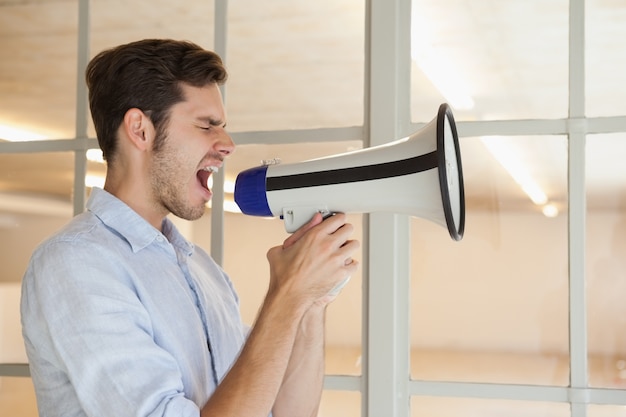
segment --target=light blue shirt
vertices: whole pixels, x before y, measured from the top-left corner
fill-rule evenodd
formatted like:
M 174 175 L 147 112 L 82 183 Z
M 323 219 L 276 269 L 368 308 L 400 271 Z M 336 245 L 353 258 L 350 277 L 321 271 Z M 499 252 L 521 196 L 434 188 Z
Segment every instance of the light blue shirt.
M 23 280 L 21 313 L 24 337 L 40 415 L 48 417 L 96 416 L 101 417 L 159 416 L 196 417 L 237 356 L 244 342 L 247 329 L 241 322 L 237 296 L 228 277 L 207 253 L 185 240 L 168 219 L 164 221 L 162 234 L 116 197 L 100 189 L 93 189 L 85 212 L 75 217 L 67 226 L 36 249 Z

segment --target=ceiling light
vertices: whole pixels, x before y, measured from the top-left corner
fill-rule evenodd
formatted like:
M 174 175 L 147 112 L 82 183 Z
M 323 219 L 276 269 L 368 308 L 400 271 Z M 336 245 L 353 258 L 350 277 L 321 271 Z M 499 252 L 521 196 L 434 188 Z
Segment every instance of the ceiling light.
M 522 163 L 517 153 L 512 147 L 508 145 L 504 138 L 492 136 L 493 137 L 482 137 L 481 140 L 487 149 L 495 158 L 536 205 L 544 206 L 548 202 L 548 198 L 541 188 L 532 177 L 526 165 Z
M 8 141 L 16 142 L 23 141 L 30 141 L 43 140 L 48 139 L 46 136 L 23 129 L 5 125 L 0 125 L 0 139 Z
M 450 105 L 452 108 L 460 110 L 471 110 L 475 105 L 474 101 L 467 91 L 467 89 L 456 73 L 456 68 L 447 62 L 443 56 L 427 55 L 413 58 L 424 74 Z
M 94 162 L 101 163 L 105 163 L 104 157 L 101 149 L 88 149 L 86 153 L 87 160 Z
M 429 34 L 433 31 L 428 29 L 429 25 L 424 22 L 414 11 L 412 15 L 411 40 L 411 55 L 412 59 L 434 86 L 442 95 L 452 108 L 460 110 L 468 110 L 473 108 L 475 104 L 473 99 L 469 93 L 468 89 L 458 70 L 459 66 L 454 64 L 450 58 L 444 54 L 441 50 L 434 47 L 430 40 Z
M 224 180 L 224 193 L 229 195 L 224 200 L 223 205 L 224 211 L 238 214 L 242 213 L 238 205 L 234 201 L 232 195 L 235 189 L 235 182 L 231 180 Z M 210 176 L 207 185 L 210 190 L 213 186 L 213 178 L 214 177 Z M 206 205 L 211 209 L 212 200 L 210 200 Z
M 225 199 L 223 203 L 223 205 L 224 211 L 232 213 L 240 214 L 242 213 L 239 207 L 234 201 L 229 199 Z M 205 204 L 209 208 L 213 207 L 212 206 L 212 200 L 211 200 Z
M 105 181 L 105 177 L 100 175 L 96 175 L 88 174 L 85 178 L 85 186 L 91 188 L 96 187 L 100 188 L 104 188 Z
M 224 202 L 224 210 L 228 212 L 235 213 L 241 213 L 241 211 L 239 207 L 234 201 L 227 200 L 225 201 Z
M 5 212 L 14 212 L 19 214 L 23 213 L 34 214 L 44 216 L 51 216 L 72 217 L 72 206 L 70 200 L 59 199 L 38 194 L 8 193 L 0 192 L 0 211 Z
M 554 205 L 554 204 L 550 203 L 543 206 L 542 211 L 543 213 L 546 217 L 553 218 L 558 216 L 559 212 L 558 208 Z
M 235 189 L 235 182 L 230 180 L 225 180 L 224 185 L 224 192 L 229 194 L 233 194 Z M 213 185 L 213 178 L 214 177 L 210 176 L 207 182 L 208 189 L 212 189 Z

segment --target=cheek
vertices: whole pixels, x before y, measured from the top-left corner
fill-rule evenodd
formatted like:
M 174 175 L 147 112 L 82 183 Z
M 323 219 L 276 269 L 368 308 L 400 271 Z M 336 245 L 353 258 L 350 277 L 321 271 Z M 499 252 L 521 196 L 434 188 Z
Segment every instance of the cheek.
M 176 184 L 181 184 L 187 181 L 187 177 L 193 175 L 195 179 L 195 172 L 191 173 L 191 168 L 189 168 L 189 164 L 180 152 L 172 151 L 170 152 L 162 152 L 155 161 L 154 169 L 152 173 L 158 180 L 161 183 L 169 183 L 176 187 Z
M 201 142 L 197 138 L 190 134 L 184 136 L 170 136 L 159 154 L 159 158 L 160 171 L 164 174 L 180 184 L 185 183 L 195 184 L 198 180 L 197 175 L 197 170 L 206 150 L 198 146 Z

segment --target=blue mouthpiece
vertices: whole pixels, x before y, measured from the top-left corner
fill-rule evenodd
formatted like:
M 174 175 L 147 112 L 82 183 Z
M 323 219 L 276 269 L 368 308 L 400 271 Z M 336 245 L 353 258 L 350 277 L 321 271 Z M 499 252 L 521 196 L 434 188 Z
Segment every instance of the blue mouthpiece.
M 249 215 L 269 217 L 273 215 L 269 207 L 266 192 L 266 182 L 267 166 L 260 166 L 240 172 L 237 177 L 235 185 L 234 197 L 235 201 L 243 213 Z

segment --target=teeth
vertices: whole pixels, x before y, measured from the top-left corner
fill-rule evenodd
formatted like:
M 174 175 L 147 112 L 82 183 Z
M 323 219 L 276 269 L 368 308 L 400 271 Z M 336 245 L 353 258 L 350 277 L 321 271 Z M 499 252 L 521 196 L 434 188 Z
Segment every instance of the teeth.
M 218 172 L 219 168 L 214 166 L 211 166 L 203 168 L 204 171 L 215 173 Z

